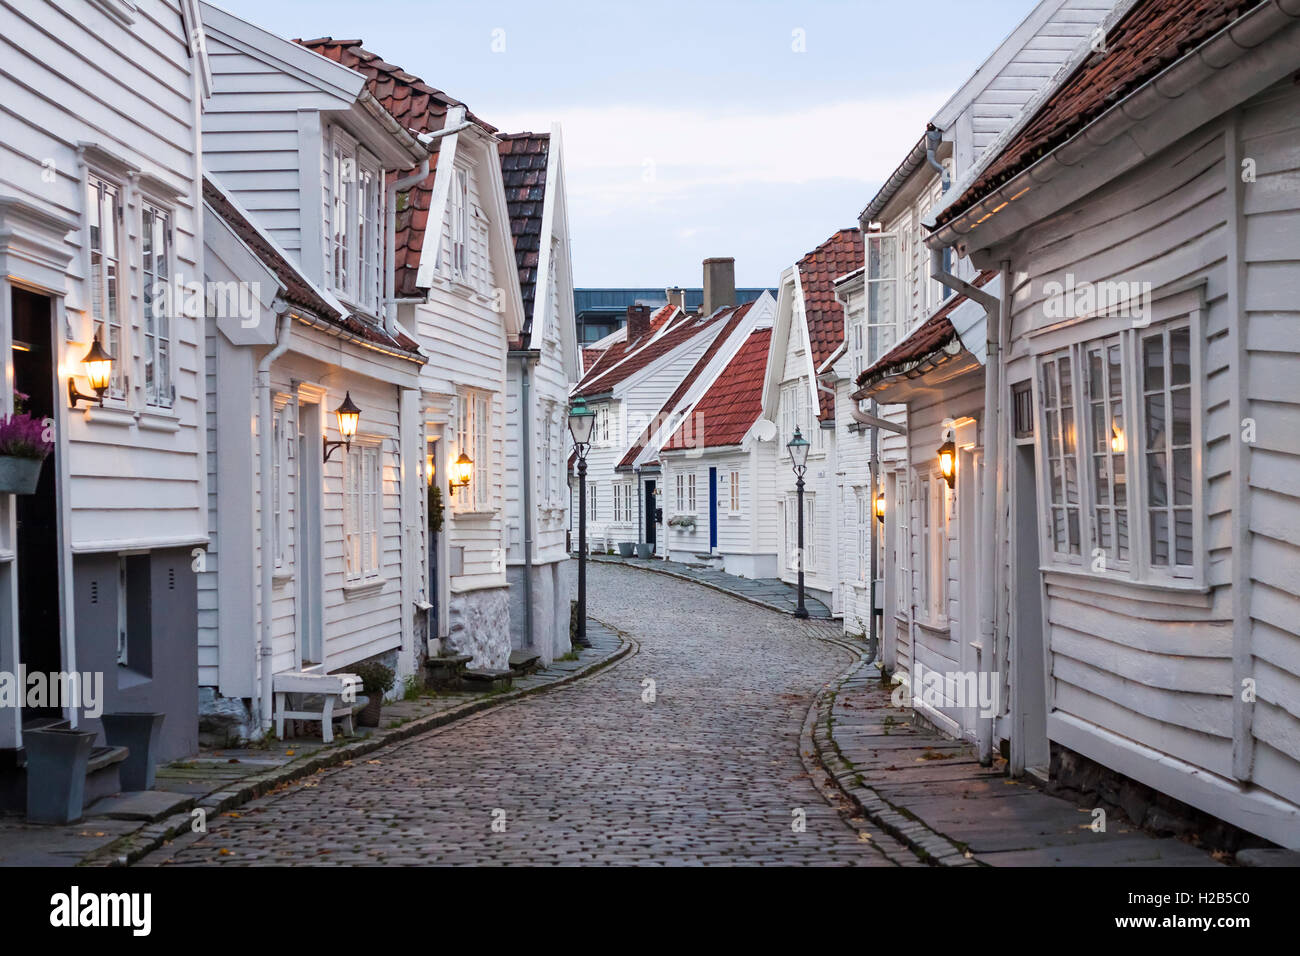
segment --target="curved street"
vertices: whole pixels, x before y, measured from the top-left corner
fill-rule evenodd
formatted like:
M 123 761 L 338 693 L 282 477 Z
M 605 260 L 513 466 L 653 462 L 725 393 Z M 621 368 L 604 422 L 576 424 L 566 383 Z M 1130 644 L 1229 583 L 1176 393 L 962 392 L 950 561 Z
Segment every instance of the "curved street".
M 799 757 L 800 733 L 815 692 L 850 664 L 849 652 L 817 638 L 839 636 L 836 624 L 799 621 L 696 585 L 632 568 L 595 564 L 589 567 L 590 615 L 631 635 L 637 651 L 608 669 L 566 687 L 488 711 L 374 753 L 370 759 L 328 770 L 209 822 L 209 832 L 180 840 L 144 858 L 143 865 L 357 864 L 799 864 L 892 865 L 880 845 L 896 857 L 907 852 L 874 830 L 866 840 L 822 798 Z

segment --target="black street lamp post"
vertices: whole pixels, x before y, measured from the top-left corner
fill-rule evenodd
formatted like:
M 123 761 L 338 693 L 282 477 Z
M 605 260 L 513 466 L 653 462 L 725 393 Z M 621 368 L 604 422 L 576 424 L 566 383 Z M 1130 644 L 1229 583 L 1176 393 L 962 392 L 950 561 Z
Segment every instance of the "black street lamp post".
M 809 616 L 805 605 L 804 582 L 805 549 L 804 534 L 804 477 L 809 447 L 809 442 L 802 437 L 800 430 L 797 426 L 794 435 L 787 446 L 790 451 L 796 481 L 798 517 L 797 569 L 798 573 L 798 604 L 793 616 L 803 619 Z
M 586 562 L 587 558 L 586 527 L 587 510 L 586 495 L 587 454 L 596 414 L 588 408 L 583 398 L 579 396 L 570 407 L 569 426 L 575 447 L 579 480 L 579 522 L 578 607 L 578 618 L 575 644 L 582 647 L 591 647 L 586 635 Z

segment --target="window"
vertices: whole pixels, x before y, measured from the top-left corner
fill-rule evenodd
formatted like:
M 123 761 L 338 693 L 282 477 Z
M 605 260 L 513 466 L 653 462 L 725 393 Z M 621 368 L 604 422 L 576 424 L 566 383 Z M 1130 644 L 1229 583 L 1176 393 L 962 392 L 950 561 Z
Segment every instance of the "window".
M 740 471 L 732 470 L 729 474 L 728 482 L 729 492 L 729 512 L 732 514 L 739 514 L 741 510 L 740 497 Z
M 864 369 L 864 332 L 865 322 L 860 316 L 850 321 L 846 337 L 851 364 L 852 376 L 854 382 Z
M 288 497 L 288 462 L 291 456 L 292 430 L 288 421 L 289 405 L 284 405 L 275 411 L 273 422 L 272 463 L 272 491 L 271 514 L 273 530 L 274 566 L 279 569 L 285 564 L 286 556 Z
M 147 202 L 142 206 L 142 287 L 144 310 L 144 331 L 143 354 L 146 404 L 169 408 L 173 405 L 174 393 L 171 380 L 170 319 L 169 311 L 171 300 L 169 285 L 172 238 L 171 218 L 168 213 Z
M 1200 574 L 1200 501 L 1194 452 L 1198 446 L 1194 391 L 1198 367 L 1191 317 L 1156 327 L 1128 329 L 1066 348 L 1041 359 L 1038 380 L 1045 491 L 1044 538 L 1055 560 L 1085 565 L 1094 573 L 1120 574 L 1137 580 L 1194 579 Z M 1071 383 L 1071 369 L 1081 369 L 1076 386 Z M 1073 440 L 1076 427 L 1082 428 L 1082 441 Z M 1131 520 L 1135 510 L 1143 519 Z
M 911 559 L 910 546 L 910 523 L 908 519 L 908 487 L 905 478 L 899 477 L 896 481 L 891 520 L 893 524 L 894 551 L 893 562 L 896 574 L 895 581 L 895 614 L 904 614 L 911 605 L 910 576 Z
M 610 405 L 602 404 L 595 409 L 596 417 L 593 428 L 592 443 L 600 445 L 607 445 L 610 441 Z
M 787 565 L 790 570 L 795 571 L 799 570 L 800 556 L 798 547 L 799 533 L 799 510 L 797 494 L 788 494 L 786 498 L 786 543 Z M 816 514 L 815 493 L 804 493 L 804 540 L 803 569 L 807 573 L 817 568 L 817 550 L 815 544 Z
M 353 582 L 378 576 L 380 572 L 379 535 L 380 531 L 382 478 L 379 445 L 358 444 L 354 439 L 352 447 L 346 451 L 344 482 L 344 527 L 347 580 Z
M 676 511 L 678 514 L 685 513 L 687 509 L 686 503 L 685 482 L 686 475 L 678 473 L 675 477 L 676 505 Z
M 469 229 L 468 223 L 469 209 L 468 172 L 462 167 L 456 166 L 451 191 L 450 252 L 449 261 L 452 277 L 464 281 L 467 277 L 468 256 L 467 252 Z
M 628 520 L 625 505 L 625 497 L 624 492 L 628 486 L 624 483 L 615 483 L 612 485 L 613 493 L 613 507 L 612 520 L 615 522 L 620 522 Z
M 783 385 L 780 402 L 782 425 L 782 433 L 779 437 L 782 457 L 789 458 L 789 451 L 785 444 L 793 437 L 796 427 L 800 430 L 802 436 L 811 443 L 820 441 L 819 430 L 812 427 L 809 395 L 805 383 L 801 380 Z
M 931 546 L 930 531 L 931 509 L 931 481 L 927 478 L 921 478 L 918 483 L 918 513 L 919 523 L 918 546 L 918 558 L 916 570 L 916 586 L 919 606 L 923 616 L 928 619 L 931 617 L 931 607 L 929 579 L 931 568 Z
M 696 502 L 696 476 L 693 472 L 686 476 L 687 504 L 687 511 L 691 513 L 695 513 L 697 509 Z
M 634 505 L 634 483 L 630 482 L 626 482 L 622 486 L 624 522 L 633 522 L 637 520 L 637 514 Z
M 599 485 L 595 482 L 591 482 L 588 490 L 589 520 L 595 521 L 598 517 L 598 497 L 597 490 Z
M 1142 336 L 1142 416 L 1149 524 L 1150 563 L 1154 567 L 1191 569 L 1194 565 L 1194 530 L 1193 499 L 1191 353 L 1189 328 L 1183 327 Z
M 123 212 L 119 187 L 92 175 L 88 178 L 87 207 L 90 236 L 91 306 L 95 334 L 113 359 L 108 394 L 110 398 L 122 400 L 126 397 L 125 354 L 125 338 L 120 291 L 121 265 L 121 226 Z
M 325 246 L 326 274 L 329 287 L 351 303 L 375 316 L 380 311 L 382 280 L 382 179 L 377 162 L 349 136 L 340 129 L 331 127 L 325 133 Z
M 455 501 L 459 510 L 484 512 L 491 508 L 491 449 L 490 434 L 492 410 L 490 393 L 469 388 L 457 394 L 456 447 L 453 451 L 452 462 L 464 452 L 473 462 L 470 484 L 457 488 Z
M 867 234 L 866 241 L 867 262 L 865 279 L 867 303 L 866 327 L 868 331 L 865 363 L 872 363 L 892 347 L 898 339 L 900 329 L 898 239 L 893 233 Z
M 1080 524 L 1077 462 L 1075 452 L 1075 430 L 1072 370 L 1070 355 L 1062 355 L 1042 363 L 1040 393 L 1043 412 L 1045 441 L 1044 460 L 1046 469 L 1048 516 L 1048 546 L 1054 554 L 1067 557 L 1080 555 Z

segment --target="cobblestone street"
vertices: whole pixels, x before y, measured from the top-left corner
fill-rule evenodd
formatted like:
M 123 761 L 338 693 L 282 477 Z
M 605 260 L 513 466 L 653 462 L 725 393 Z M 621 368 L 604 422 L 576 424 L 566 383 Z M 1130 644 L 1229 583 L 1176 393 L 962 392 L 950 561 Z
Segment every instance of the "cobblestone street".
M 800 759 L 800 733 L 815 692 L 850 665 L 849 652 L 816 638 L 840 634 L 835 623 L 803 622 L 684 581 L 629 568 L 597 564 L 590 568 L 590 615 L 627 633 L 639 645 L 635 653 L 609 669 L 567 687 L 491 710 L 372 754 L 370 758 L 324 772 L 209 822 L 208 834 L 187 836 L 145 858 L 142 864 L 602 864 L 808 864 L 885 865 L 911 855 L 886 835 L 851 828 L 822 797 Z M 791 825 L 806 819 L 802 833 Z

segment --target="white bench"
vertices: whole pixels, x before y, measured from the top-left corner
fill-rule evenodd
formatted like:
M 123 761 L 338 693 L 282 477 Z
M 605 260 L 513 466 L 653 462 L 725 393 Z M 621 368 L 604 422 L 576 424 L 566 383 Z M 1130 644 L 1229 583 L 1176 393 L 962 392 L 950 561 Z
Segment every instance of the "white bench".
M 344 733 L 353 735 L 353 709 L 362 689 L 361 679 L 355 674 L 323 674 L 307 672 L 286 672 L 274 675 L 273 682 L 275 705 L 275 730 L 278 738 L 285 739 L 285 719 L 320 721 L 323 743 L 333 742 L 333 719 L 343 719 Z M 307 709 L 305 699 L 309 696 L 321 697 L 320 709 Z M 335 704 L 342 705 L 336 714 Z

